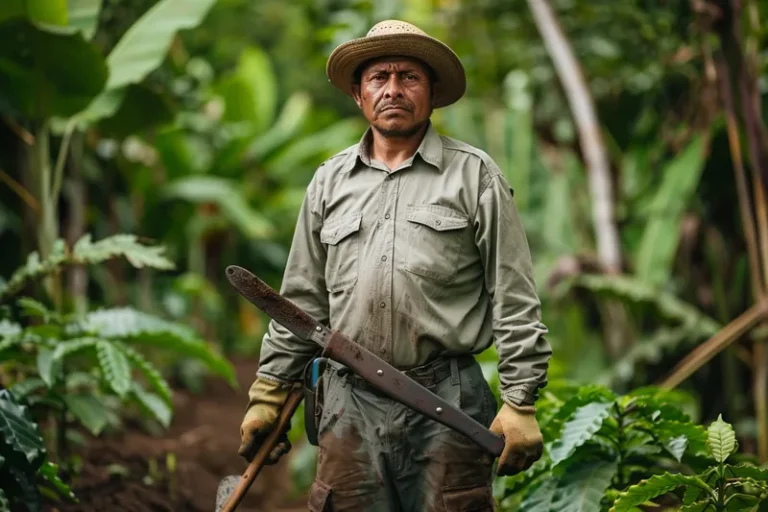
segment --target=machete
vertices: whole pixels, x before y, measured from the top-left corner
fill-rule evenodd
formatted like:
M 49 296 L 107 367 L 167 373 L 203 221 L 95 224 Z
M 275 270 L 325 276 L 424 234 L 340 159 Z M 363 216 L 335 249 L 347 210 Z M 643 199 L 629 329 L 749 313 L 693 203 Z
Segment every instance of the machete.
M 337 330 L 327 328 L 289 300 L 282 296 L 256 276 L 242 267 L 231 265 L 226 268 L 227 278 L 237 291 L 278 323 L 303 340 L 315 342 L 324 349 L 324 356 L 344 365 L 371 385 L 393 399 L 458 432 L 463 434 L 496 457 L 500 455 L 504 447 L 504 440 L 462 411 L 438 396 Z

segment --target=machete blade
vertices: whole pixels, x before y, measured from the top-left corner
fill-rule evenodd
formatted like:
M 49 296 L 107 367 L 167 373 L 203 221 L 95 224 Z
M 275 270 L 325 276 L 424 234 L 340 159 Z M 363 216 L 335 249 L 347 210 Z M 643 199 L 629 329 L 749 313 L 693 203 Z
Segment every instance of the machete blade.
M 300 338 L 325 346 L 325 336 L 319 336 L 318 333 L 327 333 L 327 329 L 300 308 L 279 294 L 272 288 L 248 270 L 236 265 L 231 265 L 226 268 L 226 275 L 231 284 L 237 291 L 278 323 Z

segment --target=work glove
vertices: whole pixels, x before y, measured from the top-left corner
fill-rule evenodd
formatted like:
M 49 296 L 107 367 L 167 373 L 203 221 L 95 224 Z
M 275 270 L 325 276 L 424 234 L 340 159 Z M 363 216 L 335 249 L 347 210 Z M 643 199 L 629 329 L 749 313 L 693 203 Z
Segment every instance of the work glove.
M 237 453 L 250 462 L 266 438 L 275 426 L 281 410 L 287 399 L 292 388 L 290 384 L 285 384 L 257 377 L 249 389 L 249 403 L 240 428 L 241 445 Z M 267 464 L 275 464 L 282 455 L 288 452 L 292 448 L 285 432 L 281 436 L 265 462 Z
M 505 445 L 498 461 L 497 474 L 500 476 L 513 475 L 525 470 L 541 457 L 543 450 L 543 437 L 536 419 L 534 406 L 519 406 L 505 402 L 491 425 L 490 430 L 503 437 Z

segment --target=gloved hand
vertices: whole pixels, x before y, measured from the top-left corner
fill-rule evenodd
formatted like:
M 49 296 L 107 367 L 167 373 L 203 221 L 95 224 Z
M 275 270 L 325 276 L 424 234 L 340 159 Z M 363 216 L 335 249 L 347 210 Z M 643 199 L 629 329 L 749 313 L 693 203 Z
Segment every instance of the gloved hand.
M 291 384 L 283 384 L 262 378 L 258 376 L 249 389 L 249 403 L 240 428 L 241 445 L 237 453 L 250 462 L 266 438 L 275 426 L 281 410 L 287 399 L 291 390 Z M 281 456 L 292 448 L 287 436 L 284 432 L 265 462 L 267 464 L 275 464 Z
M 505 446 L 499 458 L 497 472 L 498 476 L 513 475 L 525 470 L 541 457 L 543 450 L 543 438 L 536 419 L 534 406 L 520 406 L 509 404 L 505 402 L 491 425 L 490 430 L 495 433 L 504 436 Z

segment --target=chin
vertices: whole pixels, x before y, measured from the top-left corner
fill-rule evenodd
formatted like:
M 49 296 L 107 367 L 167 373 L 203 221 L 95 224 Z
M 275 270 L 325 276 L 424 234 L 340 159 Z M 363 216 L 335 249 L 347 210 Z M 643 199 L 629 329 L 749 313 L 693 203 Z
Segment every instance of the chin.
M 409 123 L 394 121 L 396 122 L 379 122 L 374 124 L 373 126 L 378 132 L 387 137 L 407 137 L 413 135 L 420 130 L 424 123 Z

